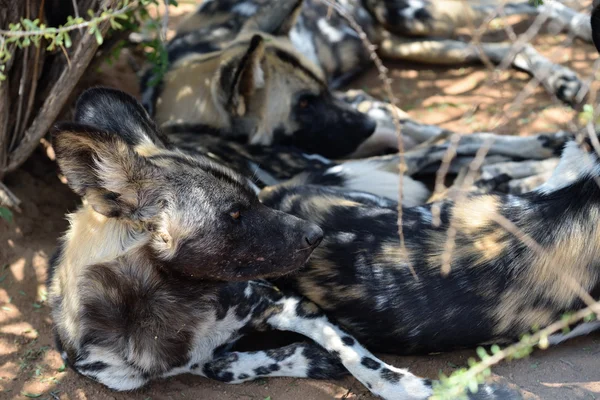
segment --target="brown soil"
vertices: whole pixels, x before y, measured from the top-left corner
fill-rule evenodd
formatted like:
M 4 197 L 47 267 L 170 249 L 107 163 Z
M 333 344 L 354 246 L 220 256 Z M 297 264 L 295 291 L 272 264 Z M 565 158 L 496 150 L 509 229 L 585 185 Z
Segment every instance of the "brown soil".
M 156 382 L 142 390 L 125 394 L 111 392 L 63 367 L 62 360 L 52 347 L 51 326 L 44 285 L 47 265 L 58 238 L 67 227 L 64 214 L 77 208 L 78 200 L 61 180 L 54 164 L 42 148 L 17 172 L 7 177 L 6 183 L 23 202 L 22 213 L 16 214 L 12 224 L 0 219 L 0 399 L 141 399 L 253 399 L 264 400 L 307 399 L 316 400 L 336 398 L 353 399 L 373 399 L 355 379 L 347 378 L 339 382 L 328 382 L 281 378 L 257 381 L 242 385 L 226 385 L 189 375 Z M 507 134 L 521 135 L 564 128 L 577 116 L 577 112 L 552 101 L 542 88 L 537 89 L 503 119 L 497 119 L 514 104 L 515 97 L 530 80 L 525 74 L 513 71 L 503 72 L 495 82 L 488 82 L 489 72 L 482 66 L 470 66 L 452 70 L 427 66 L 388 63 L 394 82 L 394 88 L 404 107 L 414 119 L 463 132 L 490 130 Z M 494 371 L 532 394 L 533 399 L 594 399 L 600 396 L 600 373 L 597 369 L 600 350 L 600 334 L 594 334 L 546 351 L 537 351 L 528 358 L 499 365 Z M 583 77 L 592 77 L 592 65 L 598 56 L 590 45 L 578 43 L 565 47 L 563 34 L 536 40 L 536 46 L 549 57 L 572 67 Z M 399 367 L 407 367 L 416 374 L 436 378 L 441 370 L 447 374 L 465 365 L 468 358 L 474 355 L 473 350 L 444 354 L 409 357 L 382 356 L 386 360 Z M 99 84 L 114 86 L 137 94 L 136 77 L 127 62 L 126 51 L 115 67 L 102 66 L 102 73 L 90 75 L 81 87 Z M 383 95 L 375 73 L 371 71 L 353 85 L 379 95 Z

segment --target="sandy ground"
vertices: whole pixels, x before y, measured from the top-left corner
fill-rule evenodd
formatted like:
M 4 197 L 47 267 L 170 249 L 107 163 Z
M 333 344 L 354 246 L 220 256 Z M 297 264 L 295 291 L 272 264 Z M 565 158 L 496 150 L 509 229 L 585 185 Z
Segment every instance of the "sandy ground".
M 228 399 L 286 400 L 297 399 L 322 400 L 334 398 L 347 399 L 373 399 L 366 390 L 351 377 L 336 383 L 284 378 L 261 380 L 238 386 L 220 384 L 195 376 L 182 376 L 154 383 L 140 391 L 124 394 L 111 392 L 65 368 L 58 354 L 52 349 L 51 324 L 44 285 L 48 260 L 52 253 L 57 239 L 67 226 L 64 214 L 77 208 L 78 200 L 59 178 L 55 165 L 41 148 L 18 172 L 7 177 L 6 184 L 23 200 L 22 213 L 16 214 L 12 224 L 0 219 L 0 399 L 140 399 Z M 501 73 L 496 80 L 490 80 L 491 74 L 482 66 L 468 66 L 452 70 L 404 63 L 386 63 L 391 69 L 394 89 L 404 108 L 415 119 L 463 132 L 488 130 L 517 135 L 568 128 L 570 121 L 576 120 L 578 112 L 552 101 L 542 88 L 538 88 L 519 105 L 511 109 L 515 98 L 528 82 L 530 77 L 522 73 L 511 71 Z M 556 400 L 569 399 L 595 399 L 600 397 L 600 372 L 597 368 L 600 349 L 600 334 L 585 337 L 546 351 L 538 351 L 525 359 L 499 365 L 494 371 L 528 392 L 531 398 Z M 565 35 L 553 35 L 535 40 L 536 47 L 553 60 L 570 66 L 586 78 L 592 77 L 592 64 L 598 57 L 591 45 L 579 43 L 564 46 Z M 381 356 L 398 367 L 407 367 L 416 374 L 436 378 L 441 370 L 447 374 L 465 365 L 468 358 L 474 355 L 473 350 L 443 354 L 408 357 Z M 81 85 L 81 89 L 101 83 L 137 94 L 136 76 L 127 62 L 127 51 L 114 67 L 103 66 L 100 71 L 89 75 Z M 375 71 L 370 71 L 352 86 L 383 96 Z

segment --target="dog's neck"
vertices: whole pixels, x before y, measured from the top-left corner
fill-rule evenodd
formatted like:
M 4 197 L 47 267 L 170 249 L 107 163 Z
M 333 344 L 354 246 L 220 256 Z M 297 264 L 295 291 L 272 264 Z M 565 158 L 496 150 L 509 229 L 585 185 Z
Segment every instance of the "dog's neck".
M 85 204 L 76 212 L 68 216 L 71 225 L 64 238 L 63 260 L 67 262 L 76 268 L 111 261 L 133 250 L 138 249 L 149 242 L 151 236 L 149 232 L 142 229 L 142 227 L 118 218 L 109 218 L 97 212 L 89 204 Z
M 59 298 L 64 297 L 61 307 L 65 310 L 62 318 L 56 320 L 59 329 L 68 331 L 70 340 L 66 345 L 73 345 L 80 337 L 79 333 L 81 328 L 78 321 L 80 298 L 81 293 L 77 290 L 63 290 L 68 287 L 75 288 L 80 287 L 80 280 L 85 274 L 86 269 L 91 268 L 95 265 L 112 261 L 139 248 L 148 243 L 151 237 L 149 232 L 138 229 L 134 226 L 116 218 L 108 218 L 97 212 L 90 205 L 85 204 L 73 214 L 69 215 L 70 227 L 62 239 L 62 245 L 59 249 L 56 261 L 57 265 L 53 266 L 55 273 L 60 275 L 60 279 L 53 279 L 51 291 Z

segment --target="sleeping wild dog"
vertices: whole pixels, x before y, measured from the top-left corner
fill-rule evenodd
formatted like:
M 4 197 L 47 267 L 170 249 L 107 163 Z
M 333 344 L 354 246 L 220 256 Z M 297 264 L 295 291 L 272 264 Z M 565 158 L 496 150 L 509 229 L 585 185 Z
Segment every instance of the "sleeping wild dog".
M 326 177 L 319 176 L 318 183 L 334 185 L 374 192 L 397 200 L 398 186 L 397 174 L 374 168 L 368 163 L 331 171 L 338 164 L 324 157 L 337 158 L 351 154 L 373 134 L 376 126 L 374 120 L 333 95 L 326 84 L 321 70 L 295 50 L 281 32 L 286 27 L 285 23 L 275 31 L 279 36 L 250 30 L 247 34 L 243 33 L 221 50 L 204 54 L 200 51 L 192 52 L 172 63 L 169 70 L 157 87 L 146 90 L 146 108 L 154 112 L 157 121 L 175 144 L 188 150 L 208 155 L 235 168 L 249 177 L 255 178 L 259 187 L 289 178 L 291 172 L 320 170 Z M 407 178 L 406 187 L 410 195 L 402 201 L 407 205 L 422 204 L 430 194 L 423 184 Z M 285 13 L 266 13 L 264 20 L 273 24 L 296 18 L 292 10 L 285 8 Z M 397 140 L 395 132 L 388 134 L 397 146 Z
M 498 65 L 512 56 L 512 66 L 539 78 L 549 91 L 565 102 L 573 103 L 582 84 L 576 73 L 568 68 L 553 63 L 528 45 L 515 51 L 510 43 L 482 43 L 477 47 L 457 38 L 460 29 L 471 26 L 479 27 L 494 16 L 503 15 L 535 15 L 578 38 L 591 42 L 591 29 L 588 16 L 577 12 L 556 1 L 546 1 L 544 5 L 537 7 L 527 1 L 502 3 L 497 1 L 432 0 L 343 0 L 338 2 L 340 8 L 355 19 L 372 43 L 376 44 L 379 55 L 387 59 L 414 61 L 440 65 L 458 65 L 486 60 Z M 359 35 L 343 17 L 331 10 L 329 5 L 320 0 L 211 0 L 202 2 L 197 11 L 182 22 L 170 46 L 170 58 L 174 60 L 201 49 L 215 49 L 230 41 L 249 25 L 267 30 L 280 28 L 263 17 L 266 13 L 281 14 L 286 7 L 297 7 L 298 20 L 290 20 L 284 25 L 295 48 L 323 70 L 328 81 L 337 88 L 370 66 L 371 58 Z
M 324 239 L 301 272 L 273 281 L 281 288 L 299 293 L 315 303 L 370 349 L 398 354 L 445 351 L 457 347 L 466 347 L 514 340 L 536 327 L 545 327 L 567 313 L 585 306 L 578 289 L 597 299 L 600 294 L 600 234 L 598 223 L 600 216 L 600 161 L 589 144 L 567 143 L 554 175 L 535 191 L 521 195 L 472 194 L 458 204 L 450 200 L 402 210 L 402 230 L 406 245 L 400 245 L 397 204 L 368 194 L 314 186 L 281 185 L 264 189 L 259 196 L 264 204 L 320 225 L 324 232 Z M 569 337 L 600 327 L 599 321 L 576 327 Z M 550 337 L 550 343 L 559 343 L 565 336 Z M 441 273 L 446 263 L 450 267 L 447 276 Z M 450 229 L 456 229 L 451 243 L 448 234 Z
M 262 205 L 244 177 L 207 159 L 189 157 L 166 144 L 159 130 L 136 100 L 120 91 L 94 88 L 83 94 L 77 105 L 75 122 L 58 124 L 53 135 L 57 160 L 72 189 L 84 198 L 82 206 L 69 217 L 71 225 L 51 262 L 48 283 L 57 346 L 65 362 L 77 372 L 115 390 L 133 390 L 154 379 L 188 372 L 234 384 L 269 375 L 334 379 L 349 371 L 375 394 L 385 399 L 425 399 L 432 393 L 431 382 L 379 361 L 353 338 L 328 320 L 316 305 L 293 294 L 283 292 L 261 278 L 274 278 L 300 269 L 320 243 L 323 233 L 317 225 Z M 227 347 L 247 333 L 269 330 L 296 331 L 312 341 L 264 351 L 243 353 L 229 352 Z M 510 398 L 510 391 L 499 385 L 483 385 L 476 399 Z

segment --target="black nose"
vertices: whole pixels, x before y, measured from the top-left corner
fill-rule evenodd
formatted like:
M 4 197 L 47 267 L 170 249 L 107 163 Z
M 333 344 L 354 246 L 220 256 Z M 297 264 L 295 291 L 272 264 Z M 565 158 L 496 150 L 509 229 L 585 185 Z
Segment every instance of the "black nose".
M 305 233 L 304 238 L 305 243 L 309 245 L 310 246 L 315 246 L 319 245 L 323 238 L 323 232 L 321 228 L 316 225 L 311 225 Z

